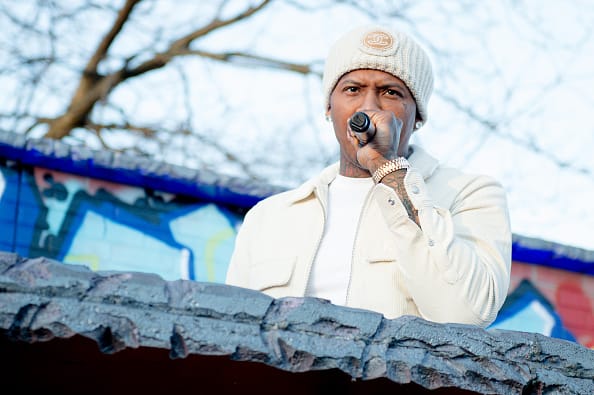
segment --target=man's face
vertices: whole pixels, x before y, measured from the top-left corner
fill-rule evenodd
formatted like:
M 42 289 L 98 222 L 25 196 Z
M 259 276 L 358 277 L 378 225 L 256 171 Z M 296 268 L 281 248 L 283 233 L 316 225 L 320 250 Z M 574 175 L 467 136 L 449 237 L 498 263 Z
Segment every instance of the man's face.
M 413 131 L 416 114 L 416 103 L 412 95 L 404 83 L 398 78 L 388 73 L 382 71 L 365 69 L 351 71 L 341 77 L 331 94 L 328 112 L 332 120 L 336 136 L 340 146 L 341 158 L 345 165 L 353 165 L 358 167 L 356 156 L 357 148 L 347 140 L 347 121 L 356 111 L 374 110 L 389 111 L 393 113 L 395 117 L 401 120 L 403 124 L 398 144 L 398 155 L 403 156 L 408 152 L 408 144 Z

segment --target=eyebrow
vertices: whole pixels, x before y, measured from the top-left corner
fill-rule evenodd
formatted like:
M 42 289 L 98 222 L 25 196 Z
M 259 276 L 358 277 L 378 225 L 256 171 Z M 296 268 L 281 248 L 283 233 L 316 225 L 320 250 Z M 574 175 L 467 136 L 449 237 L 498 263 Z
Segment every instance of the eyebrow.
M 340 80 L 339 84 L 351 84 L 360 85 L 364 85 L 364 84 L 358 81 L 350 79 L 346 79 L 341 81 Z
M 397 80 L 390 80 L 392 81 L 387 81 L 383 83 L 378 84 L 378 87 L 382 88 L 386 88 L 395 87 L 404 88 L 408 89 L 406 85 L 406 84 Z M 356 85 L 361 86 L 366 84 L 360 81 L 352 79 L 346 79 L 340 82 L 341 85 L 346 84 L 352 84 Z
M 382 84 L 378 85 L 379 88 L 392 88 L 396 87 L 401 89 L 405 89 L 406 87 L 406 85 L 402 83 L 398 82 L 389 82 Z

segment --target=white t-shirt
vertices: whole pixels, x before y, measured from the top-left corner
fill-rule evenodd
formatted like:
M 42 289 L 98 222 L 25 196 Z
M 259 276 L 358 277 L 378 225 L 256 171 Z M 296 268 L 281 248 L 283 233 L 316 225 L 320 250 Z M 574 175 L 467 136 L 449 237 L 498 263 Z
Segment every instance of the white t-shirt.
M 342 305 L 346 303 L 347 288 L 349 284 L 354 240 L 359 219 L 365 199 L 374 184 L 372 178 L 354 178 L 337 175 L 336 179 L 329 185 L 327 212 L 324 232 L 319 249 L 313 263 L 305 296 L 312 296 L 330 300 L 333 304 Z

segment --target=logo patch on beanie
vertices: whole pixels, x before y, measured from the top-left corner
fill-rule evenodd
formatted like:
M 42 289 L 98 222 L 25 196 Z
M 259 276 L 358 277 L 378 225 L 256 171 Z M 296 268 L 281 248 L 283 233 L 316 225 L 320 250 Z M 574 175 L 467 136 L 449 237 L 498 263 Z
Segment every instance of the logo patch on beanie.
M 394 38 L 388 33 L 381 31 L 371 31 L 364 36 L 363 40 L 363 44 L 369 48 L 381 51 L 388 50 L 392 48 L 394 44 Z

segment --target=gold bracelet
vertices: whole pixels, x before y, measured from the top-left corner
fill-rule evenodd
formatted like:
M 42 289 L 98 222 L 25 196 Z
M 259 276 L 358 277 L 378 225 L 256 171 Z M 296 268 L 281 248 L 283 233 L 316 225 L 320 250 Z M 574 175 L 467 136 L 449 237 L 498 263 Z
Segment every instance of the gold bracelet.
M 387 162 L 381 166 L 373 173 L 372 178 L 376 184 L 380 182 L 385 176 L 391 173 L 401 169 L 409 169 L 410 165 L 406 158 L 402 157 L 398 157 Z

